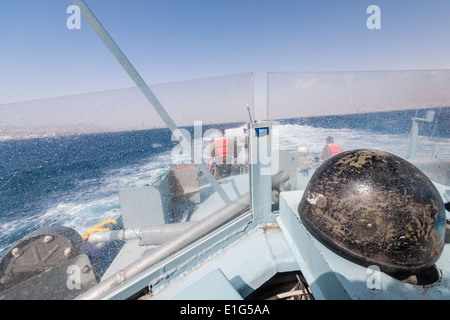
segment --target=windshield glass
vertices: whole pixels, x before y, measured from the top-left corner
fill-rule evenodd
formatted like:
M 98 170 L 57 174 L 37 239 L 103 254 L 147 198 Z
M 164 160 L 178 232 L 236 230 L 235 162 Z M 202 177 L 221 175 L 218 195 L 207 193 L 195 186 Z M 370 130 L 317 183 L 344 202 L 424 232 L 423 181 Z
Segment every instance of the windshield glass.
M 95 246 L 106 241 L 100 237 L 88 243 L 89 236 L 99 230 L 92 227 L 108 223 L 106 230 L 123 230 L 142 231 L 142 236 L 129 235 L 114 250 L 109 249 L 96 269 L 98 282 L 137 260 L 150 248 L 159 247 L 165 240 L 145 236 L 144 227 L 152 227 L 153 234 L 164 225 L 174 225 L 177 229 L 163 231 L 175 238 L 182 234 L 186 223 L 202 220 L 224 206 L 224 202 L 198 168 L 198 164 L 210 164 L 212 147 L 222 127 L 237 147 L 232 170 L 224 177 L 214 175 L 232 201 L 249 191 L 249 183 L 245 140 L 249 115 L 253 115 L 252 96 L 252 73 L 152 86 L 175 119 L 182 123 L 185 136 L 192 139 L 188 144 L 180 143 L 161 123 L 136 88 L 3 105 L 0 110 L 2 120 L 0 149 L 1 167 L 1 253 L 11 253 L 12 245 L 28 234 L 42 227 L 60 225 L 69 227 L 84 236 L 85 253 L 98 256 Z M 364 80 L 373 84 L 373 76 L 382 83 L 380 74 L 374 73 L 291 73 L 269 74 L 268 89 L 269 99 L 268 114 L 274 125 L 273 147 L 297 156 L 295 189 L 303 189 L 312 173 L 323 161 L 323 148 L 330 136 L 342 151 L 363 148 L 371 148 L 390 152 L 410 160 L 420 168 L 439 186 L 450 185 L 448 178 L 449 140 L 449 110 L 446 90 L 441 90 L 444 72 L 414 72 L 414 79 L 427 78 L 427 85 L 434 80 L 437 87 L 427 101 L 422 92 L 420 104 L 416 99 L 404 99 L 414 105 L 413 109 L 399 103 L 413 89 L 403 86 L 402 95 L 392 95 L 381 103 L 375 96 L 358 103 L 351 90 L 343 92 L 342 82 L 357 77 L 358 86 L 362 86 Z M 202 157 L 192 164 L 189 153 L 185 152 L 188 147 L 198 150 Z M 219 101 L 217 112 L 207 113 L 211 101 Z M 274 173 L 285 166 L 280 152 Z M 190 118 L 184 115 L 196 110 L 197 105 L 200 111 Z M 415 92 L 421 92 L 417 82 L 411 82 Z M 203 99 L 201 93 L 205 87 L 207 99 Z M 406 75 L 396 72 L 390 75 L 398 77 Z M 319 112 L 323 116 L 315 116 L 307 112 Z M 327 83 L 321 86 L 323 76 Z M 318 105 L 325 108 L 318 111 Z
M 89 229 L 106 221 L 114 221 L 114 229 L 138 230 L 144 226 L 157 226 L 201 220 L 224 206 L 225 202 L 215 191 L 205 174 L 221 182 L 221 186 L 231 201 L 249 191 L 245 152 L 245 139 L 246 123 L 253 112 L 253 75 L 249 73 L 150 86 L 179 127 L 186 140 L 179 141 L 165 125 L 137 88 L 134 88 L 0 105 L 0 185 L 1 227 L 0 254 L 5 255 L 12 245 L 30 233 L 47 226 L 67 226 L 87 238 Z M 228 142 L 228 157 L 222 164 L 218 163 L 214 143 L 221 134 L 222 129 Z M 114 269 L 121 268 L 139 258 L 148 247 L 138 246 L 138 250 Z M 208 172 L 201 172 L 199 167 L 202 163 Z M 150 239 L 147 245 L 160 245 L 157 239 L 155 244 Z M 192 146 L 195 156 L 192 162 L 190 154 Z M 228 181 L 230 176 L 235 176 L 233 181 Z M 105 265 L 99 275 L 106 271 Z
M 335 144 L 339 144 L 342 150 L 369 148 L 381 150 L 395 154 L 411 161 L 422 160 L 448 161 L 450 154 L 449 138 L 450 94 L 447 88 L 450 86 L 449 70 L 433 70 L 431 71 L 390 71 L 368 72 L 274 72 L 268 74 L 268 105 L 267 112 L 268 118 L 279 120 L 281 131 L 279 144 L 295 152 L 298 147 L 303 147 L 316 156 L 320 157 L 328 136 L 333 137 Z

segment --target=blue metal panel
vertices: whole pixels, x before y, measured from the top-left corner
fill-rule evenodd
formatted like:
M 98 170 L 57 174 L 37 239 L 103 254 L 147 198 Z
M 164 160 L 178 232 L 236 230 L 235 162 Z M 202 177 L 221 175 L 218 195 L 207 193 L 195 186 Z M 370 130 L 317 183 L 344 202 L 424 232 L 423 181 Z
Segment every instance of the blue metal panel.
M 152 186 L 145 186 L 136 188 L 123 189 L 119 191 L 119 196 L 124 228 L 127 229 L 139 229 L 146 226 L 156 225 L 160 225 L 165 223 L 163 203 L 161 195 L 159 190 Z
M 175 300 L 242 300 L 242 298 L 239 294 L 230 283 L 229 281 L 220 269 L 216 269 L 205 276 L 183 291 L 179 294 L 174 297 Z
M 295 213 L 303 193 L 303 191 L 284 192 L 280 194 L 280 214 L 277 220 L 292 250 L 302 272 L 311 289 L 315 299 L 337 299 L 342 300 L 350 298 L 346 291 L 341 285 L 325 259 L 324 259 L 320 250 L 314 245 L 310 236 L 303 227 L 299 220 L 299 216 Z
M 450 299 L 450 251 L 449 244 L 445 245 L 442 255 L 435 265 L 442 273 L 441 279 L 435 283 L 428 285 L 413 285 L 402 282 L 382 272 L 376 270 L 376 266 L 366 268 L 349 261 L 324 246 L 306 230 L 301 221 L 297 211 L 298 206 L 304 191 L 283 192 L 280 197 L 280 214 L 277 220 L 287 240 L 304 276 L 308 283 L 316 299 L 390 299 L 394 300 L 415 299 Z
M 171 281 L 167 284 L 165 274 L 161 275 L 164 279 L 160 282 L 153 281 L 153 295 L 148 299 L 174 299 L 182 292 L 202 279 L 205 275 L 217 269 L 221 270 L 229 282 L 242 297 L 245 297 L 267 281 L 277 273 L 293 271 L 298 270 L 298 266 L 288 245 L 280 229 L 275 222 L 251 229 L 247 234 L 224 247 L 215 254 L 204 260 L 200 263 L 198 262 L 187 269 L 183 269 L 183 273 L 176 276 L 170 266 L 166 264 L 165 272 L 171 274 Z M 174 263 L 181 261 L 174 261 Z

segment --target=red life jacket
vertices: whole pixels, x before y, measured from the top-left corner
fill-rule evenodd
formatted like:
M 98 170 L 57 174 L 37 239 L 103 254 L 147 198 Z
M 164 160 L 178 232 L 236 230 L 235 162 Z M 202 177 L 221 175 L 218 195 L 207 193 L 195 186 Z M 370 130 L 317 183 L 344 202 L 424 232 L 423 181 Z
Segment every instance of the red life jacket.
M 229 139 L 223 138 L 219 138 L 214 140 L 216 156 L 217 156 L 220 158 L 226 158 L 227 156 L 229 141 Z
M 340 146 L 332 145 L 327 146 L 329 147 L 331 152 L 331 156 L 335 156 L 337 154 L 341 152 L 341 150 Z

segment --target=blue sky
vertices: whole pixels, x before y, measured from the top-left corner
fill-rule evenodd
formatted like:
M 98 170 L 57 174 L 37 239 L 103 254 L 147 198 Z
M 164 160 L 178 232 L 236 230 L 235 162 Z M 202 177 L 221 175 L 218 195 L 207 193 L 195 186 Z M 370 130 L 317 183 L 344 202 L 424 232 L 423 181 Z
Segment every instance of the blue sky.
M 156 1 L 132 0 L 87 0 L 86 2 L 122 49 L 147 83 L 154 84 L 245 72 L 255 72 L 256 106 L 264 103 L 263 95 L 266 84 L 266 73 L 270 71 L 329 71 L 435 69 L 450 68 L 450 0 L 419 1 L 415 0 L 328 0 L 289 0 L 273 1 L 251 0 L 161 0 Z M 70 30 L 66 27 L 68 0 L 1 0 L 0 5 L 0 104 L 89 92 L 130 87 L 134 84 L 83 18 L 80 30 Z M 374 4 L 381 8 L 381 30 L 370 30 L 366 27 L 367 7 Z

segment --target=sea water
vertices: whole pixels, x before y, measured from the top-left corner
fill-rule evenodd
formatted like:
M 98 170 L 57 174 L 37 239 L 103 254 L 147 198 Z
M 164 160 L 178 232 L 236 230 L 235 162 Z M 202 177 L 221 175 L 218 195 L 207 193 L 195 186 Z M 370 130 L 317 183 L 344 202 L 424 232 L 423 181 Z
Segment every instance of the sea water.
M 90 134 L 37 139 L 10 140 L 0 142 L 0 257 L 5 254 L 12 244 L 31 232 L 44 226 L 55 225 L 62 225 L 73 228 L 81 234 L 93 226 L 103 221 L 120 217 L 120 207 L 118 193 L 120 189 L 151 184 L 174 164 L 173 149 L 179 143 L 172 140 L 170 131 L 166 129 L 153 129 L 149 130 Z M 345 124 L 336 125 L 335 122 L 343 121 L 343 117 L 335 117 L 327 120 L 328 125 L 323 125 L 303 119 L 293 119 L 276 122 L 274 128 L 277 132 L 277 144 L 280 149 L 295 152 L 299 146 L 306 146 L 311 153 L 320 154 L 327 136 L 333 136 L 335 141 L 344 150 L 363 148 L 369 148 L 387 151 L 406 158 L 409 150 L 409 128 L 400 130 L 398 125 L 394 126 L 395 134 L 383 129 L 387 119 L 381 120 L 379 125 L 371 128 L 355 128 Z M 431 159 L 450 160 L 449 129 L 444 129 L 443 133 L 436 134 L 436 130 L 425 136 L 418 137 L 417 159 Z M 227 132 L 243 133 L 245 124 L 227 126 Z M 204 147 L 212 138 L 204 136 Z

